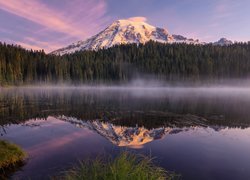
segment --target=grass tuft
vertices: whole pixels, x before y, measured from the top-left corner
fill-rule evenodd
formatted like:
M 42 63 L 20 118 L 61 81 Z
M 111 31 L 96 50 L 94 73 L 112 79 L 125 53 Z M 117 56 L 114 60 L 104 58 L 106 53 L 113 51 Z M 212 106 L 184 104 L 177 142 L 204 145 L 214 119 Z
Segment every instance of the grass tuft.
M 11 167 L 16 165 L 23 161 L 26 157 L 26 153 L 18 146 L 14 144 L 10 143 L 9 142 L 0 140 L 0 170 L 2 169 Z
M 169 173 L 162 168 L 156 166 L 152 163 L 152 159 L 144 156 L 138 156 L 131 154 L 127 152 L 122 152 L 118 157 L 114 159 L 104 160 L 99 159 L 80 162 L 80 165 L 66 172 L 64 176 L 59 179 L 68 180 L 90 180 L 88 179 L 95 180 L 158 180 L 171 179 L 175 179 L 177 176 L 174 174 Z

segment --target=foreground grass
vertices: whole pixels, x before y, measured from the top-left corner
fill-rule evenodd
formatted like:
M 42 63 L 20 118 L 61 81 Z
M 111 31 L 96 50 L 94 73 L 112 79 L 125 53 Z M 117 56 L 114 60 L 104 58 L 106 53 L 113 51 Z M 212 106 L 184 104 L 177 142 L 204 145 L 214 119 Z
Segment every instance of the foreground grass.
M 18 164 L 24 160 L 26 156 L 26 154 L 21 148 L 14 144 L 10 143 L 9 142 L 0 140 L 0 170 L 4 170 L 2 169 L 12 167 Z
M 152 163 L 152 159 L 147 157 L 137 156 L 126 152 L 122 153 L 116 158 L 112 160 L 105 161 L 98 159 L 91 161 L 84 162 L 80 162 L 79 166 L 65 173 L 64 177 L 60 177 L 60 179 L 71 180 L 90 180 L 88 179 L 95 180 L 157 180 L 170 179 L 174 179 L 178 178 L 176 175 L 169 173 L 162 168 L 156 166 Z

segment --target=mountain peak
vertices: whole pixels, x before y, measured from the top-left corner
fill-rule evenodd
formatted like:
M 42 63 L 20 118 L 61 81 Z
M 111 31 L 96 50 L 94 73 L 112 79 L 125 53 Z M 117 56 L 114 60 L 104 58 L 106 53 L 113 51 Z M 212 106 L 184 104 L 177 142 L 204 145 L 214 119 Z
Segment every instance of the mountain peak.
M 129 19 L 121 19 L 116 21 L 111 25 L 117 24 L 121 27 L 119 28 L 127 28 L 132 27 L 140 29 L 139 28 L 141 29 L 139 30 L 146 29 L 150 29 L 152 30 L 156 28 L 157 27 L 155 27 L 151 25 L 150 25 L 144 21 L 136 21 Z
M 219 45 L 223 46 L 227 45 L 231 45 L 234 43 L 232 41 L 227 39 L 228 38 L 221 38 L 221 39 L 214 43 L 214 45 Z
M 68 46 L 57 50 L 52 52 L 51 54 L 61 55 L 73 53 L 77 51 L 88 50 L 92 50 L 105 49 L 111 47 L 115 45 L 126 44 L 130 44 L 134 43 L 138 44 L 142 43 L 143 44 L 151 40 L 154 41 L 164 43 L 181 43 L 196 44 L 200 42 L 197 40 L 191 39 L 178 35 L 171 35 L 166 29 L 162 28 L 156 27 L 147 23 L 147 19 L 144 17 L 135 17 L 127 19 L 122 19 L 115 21 L 109 26 L 105 29 L 99 33 L 84 41 L 79 41 Z
M 113 24 L 116 23 L 118 23 L 122 26 L 134 25 L 143 26 L 143 25 L 146 26 L 150 26 L 152 28 L 156 28 L 153 26 L 148 24 L 145 19 L 137 19 L 133 18 L 129 18 L 127 19 L 120 19 L 114 22 Z

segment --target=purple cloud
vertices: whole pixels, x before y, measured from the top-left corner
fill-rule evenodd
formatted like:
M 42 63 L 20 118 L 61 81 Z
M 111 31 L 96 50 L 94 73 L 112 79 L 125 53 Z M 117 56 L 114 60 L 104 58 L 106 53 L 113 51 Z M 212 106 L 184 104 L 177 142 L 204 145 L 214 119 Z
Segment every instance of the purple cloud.
M 52 31 L 62 34 L 60 38 L 67 39 L 78 39 L 78 40 L 86 38 L 93 33 L 96 29 L 100 29 L 100 26 L 109 19 L 105 17 L 106 9 L 106 2 L 103 0 L 87 0 L 83 1 L 79 0 L 69 1 L 60 1 L 64 6 L 60 9 L 59 9 L 44 3 L 43 1 L 19 0 L 0 0 L 0 9 L 37 24 L 41 25 L 42 28 L 35 34 L 42 35 L 48 33 L 47 36 Z M 48 42 L 44 42 L 34 36 L 35 37 L 24 37 L 21 43 L 24 47 L 31 48 L 43 48 L 48 51 L 55 47 L 59 47 L 59 42 L 51 42 L 48 38 Z M 50 43 L 52 43 L 52 48 L 47 45 Z M 32 38 L 33 45 L 32 43 L 30 38 Z

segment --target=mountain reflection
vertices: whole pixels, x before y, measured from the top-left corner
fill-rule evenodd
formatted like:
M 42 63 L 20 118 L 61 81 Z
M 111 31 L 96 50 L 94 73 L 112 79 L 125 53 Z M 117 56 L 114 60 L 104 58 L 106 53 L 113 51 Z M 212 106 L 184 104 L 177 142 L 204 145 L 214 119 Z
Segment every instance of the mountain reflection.
M 99 134 L 104 137 L 111 142 L 116 145 L 122 147 L 126 146 L 127 147 L 131 147 L 138 148 L 145 144 L 155 140 L 163 138 L 165 135 L 180 132 L 184 130 L 180 128 L 167 128 L 163 127 L 150 129 L 150 130 L 144 127 L 140 127 L 136 126 L 137 127 L 116 126 L 109 122 L 102 122 L 98 120 L 90 121 L 86 121 L 78 120 L 77 118 L 62 116 L 61 116 L 56 119 L 58 119 L 71 123 L 81 128 L 87 128 Z

